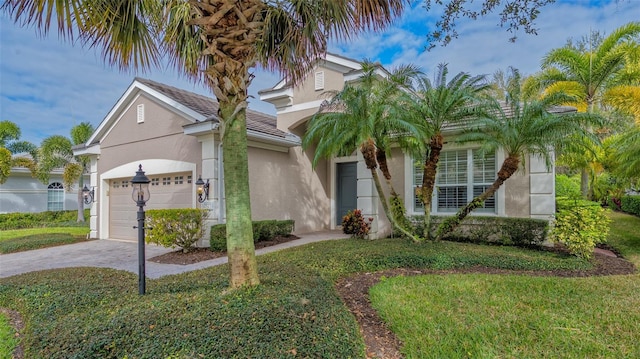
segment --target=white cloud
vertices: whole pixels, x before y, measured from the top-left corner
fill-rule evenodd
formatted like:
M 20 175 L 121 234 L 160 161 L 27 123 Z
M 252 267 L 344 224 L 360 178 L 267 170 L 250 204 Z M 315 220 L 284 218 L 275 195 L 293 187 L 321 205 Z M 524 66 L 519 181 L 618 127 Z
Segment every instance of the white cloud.
M 38 143 L 45 137 L 55 134 L 68 136 L 71 126 L 87 120 L 96 127 L 137 75 L 209 96 L 210 91 L 192 84 L 169 69 L 156 69 L 143 73 L 122 73 L 103 64 L 101 54 L 93 50 L 86 50 L 62 41 L 53 33 L 45 39 L 38 38 L 32 28 L 20 28 L 4 15 L 0 15 L 0 120 L 10 120 L 19 124 L 23 133 L 23 139 Z M 438 63 L 449 63 L 450 73 L 465 71 L 475 74 L 489 74 L 512 65 L 527 74 L 538 71 L 542 56 L 550 50 L 564 45 L 569 37 L 577 39 L 587 35 L 591 29 L 607 33 L 626 23 L 640 20 L 640 1 L 596 1 L 597 7 L 586 1 L 561 0 L 544 8 L 537 19 L 538 35 L 534 36 L 519 32 L 516 44 L 507 42 L 511 35 L 497 25 L 498 20 L 495 15 L 476 21 L 458 21 L 459 38 L 446 47 L 438 47 L 429 52 L 424 51 L 427 31 L 438 20 L 433 11 L 427 12 L 420 1 L 415 2 L 394 25 L 382 33 L 369 33 L 347 42 L 332 42 L 328 50 L 357 60 L 366 58 L 380 62 L 389 67 L 411 63 L 419 66 L 428 74 L 432 74 Z M 274 114 L 273 106 L 258 100 L 257 91 L 273 86 L 279 79 L 277 75 L 256 69 L 256 76 L 250 89 L 250 108 Z

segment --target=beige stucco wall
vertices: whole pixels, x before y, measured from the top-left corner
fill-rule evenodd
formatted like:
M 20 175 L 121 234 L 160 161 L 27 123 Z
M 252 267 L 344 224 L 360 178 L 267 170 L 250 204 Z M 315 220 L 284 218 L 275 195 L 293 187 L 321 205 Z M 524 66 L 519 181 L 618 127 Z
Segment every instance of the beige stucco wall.
M 330 228 L 330 202 L 327 189 L 326 161 L 322 159 L 314 172 L 311 167 L 310 162 L 313 151 L 304 151 L 299 147 L 290 148 L 287 153 L 249 147 L 249 175 L 251 196 L 252 216 L 254 220 L 279 219 L 295 219 L 295 233 L 303 233 Z
M 503 186 L 505 187 L 505 212 L 508 217 L 521 217 L 526 218 L 530 217 L 530 188 L 529 163 L 527 162 L 524 170 L 521 169 L 505 182 Z M 498 163 L 498 167 L 502 164 Z
M 293 99 L 292 103 L 293 105 L 326 99 L 324 92 L 334 90 L 340 90 L 343 88 L 344 78 L 343 74 L 335 70 L 329 69 L 323 66 L 316 66 L 313 71 L 310 71 L 307 77 L 298 85 L 293 90 Z M 324 88 L 320 90 L 315 90 L 315 72 L 324 71 Z
M 122 164 L 145 159 L 168 159 L 192 163 L 196 163 L 199 170 L 201 160 L 200 145 L 194 136 L 184 136 L 182 126 L 190 122 L 143 96 L 139 96 L 123 114 L 116 124 L 101 141 L 101 153 L 98 163 L 99 172 L 103 173 Z M 145 122 L 137 123 L 137 104 L 145 104 Z M 135 173 L 136 168 L 132 168 L 132 178 Z

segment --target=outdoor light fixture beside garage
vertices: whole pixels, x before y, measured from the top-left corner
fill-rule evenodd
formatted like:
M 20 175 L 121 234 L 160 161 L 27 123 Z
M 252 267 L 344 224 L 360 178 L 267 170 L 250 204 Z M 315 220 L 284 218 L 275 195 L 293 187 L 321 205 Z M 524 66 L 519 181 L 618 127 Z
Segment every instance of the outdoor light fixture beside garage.
M 206 200 L 208 199 L 209 193 L 209 179 L 205 183 L 202 179 L 200 175 L 195 183 L 197 187 L 198 202 L 202 203 Z
M 91 191 L 86 185 L 85 185 L 82 190 L 82 194 L 84 199 L 84 203 L 86 204 L 90 204 L 95 201 L 95 196 L 94 198 L 95 192 L 95 187 L 92 187 Z
M 149 184 L 151 182 L 142 169 L 142 165 L 139 165 L 139 168 L 132 180 L 130 181 L 133 187 L 132 198 L 139 208 L 137 214 L 137 220 L 138 224 L 136 228 L 138 229 L 138 243 L 139 265 L 139 294 L 141 295 L 145 294 L 146 289 L 145 274 L 145 247 L 144 243 L 145 235 L 145 215 L 144 206 L 150 197 Z

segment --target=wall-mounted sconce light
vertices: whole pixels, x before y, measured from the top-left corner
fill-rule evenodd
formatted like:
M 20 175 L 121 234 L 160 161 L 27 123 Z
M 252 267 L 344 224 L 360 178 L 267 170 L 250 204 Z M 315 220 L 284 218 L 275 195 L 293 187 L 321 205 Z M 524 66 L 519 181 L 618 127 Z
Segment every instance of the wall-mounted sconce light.
M 206 200 L 208 199 L 209 193 L 209 179 L 205 183 L 202 179 L 200 175 L 199 177 L 195 184 L 196 184 L 197 188 L 198 202 L 202 203 Z
M 95 187 L 92 186 L 92 188 L 90 191 L 86 184 L 82 190 L 82 194 L 84 199 L 84 203 L 86 204 L 90 204 L 95 201 Z

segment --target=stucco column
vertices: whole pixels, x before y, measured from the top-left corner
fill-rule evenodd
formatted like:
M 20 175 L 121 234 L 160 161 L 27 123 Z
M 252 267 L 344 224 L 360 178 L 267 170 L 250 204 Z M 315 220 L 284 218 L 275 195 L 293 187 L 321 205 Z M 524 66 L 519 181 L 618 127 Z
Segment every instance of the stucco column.
M 99 238 L 98 235 L 98 210 L 101 197 L 101 190 L 98 186 L 98 156 L 90 156 L 90 162 L 89 167 L 90 179 L 89 188 L 94 190 L 94 203 L 90 204 L 90 214 L 89 223 L 90 227 L 89 238 L 95 239 Z
M 375 239 L 379 238 L 379 222 L 378 207 L 379 199 L 371 173 L 371 172 L 366 166 L 362 154 L 358 151 L 357 158 L 357 208 L 361 210 L 365 219 L 369 218 L 373 218 L 369 234 L 369 239 Z
M 555 212 L 555 167 L 548 169 L 543 158 L 535 155 L 529 155 L 530 173 L 530 217 L 538 219 L 553 220 Z M 554 153 L 549 154 L 554 158 Z
M 197 203 L 199 207 L 210 210 L 209 215 L 205 223 L 205 235 L 198 243 L 199 246 L 209 246 L 209 241 L 210 227 L 221 222 L 219 220 L 221 211 L 220 200 L 220 191 L 219 160 L 218 141 L 216 141 L 213 132 L 197 137 L 201 144 L 202 162 L 200 166 L 201 173 L 195 174 L 194 180 L 200 175 L 205 182 L 209 181 L 209 198 L 202 203 Z M 197 201 L 197 197 L 194 199 Z

